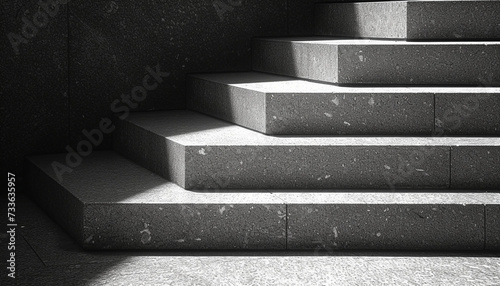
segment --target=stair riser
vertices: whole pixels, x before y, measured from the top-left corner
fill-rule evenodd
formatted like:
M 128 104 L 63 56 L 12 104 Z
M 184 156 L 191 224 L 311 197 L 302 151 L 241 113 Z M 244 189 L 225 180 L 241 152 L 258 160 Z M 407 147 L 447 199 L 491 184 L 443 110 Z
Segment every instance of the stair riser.
M 305 205 L 300 204 L 288 206 L 288 249 L 321 249 L 334 251 L 347 249 L 370 250 L 374 249 L 389 250 L 484 250 L 485 233 L 484 228 L 484 207 L 479 205 L 369 205 Z
M 220 250 L 239 249 L 286 249 L 286 208 L 284 204 L 269 205 L 247 204 L 224 205 L 220 204 L 187 204 L 97 204 L 86 206 L 85 211 L 85 224 L 83 248 L 88 249 L 214 249 Z
M 84 228 L 84 224 L 83 220 L 84 214 L 84 204 L 74 196 L 55 179 L 55 172 L 48 175 L 37 166 L 28 160 L 25 164 L 25 168 L 27 176 L 27 186 L 26 191 L 34 200 L 37 204 L 43 208 L 45 212 L 67 232 L 77 243 L 82 244 L 83 240 L 82 232 Z
M 265 133 L 267 129 L 266 124 L 266 94 L 256 91 L 248 90 L 208 81 L 188 76 L 186 96 L 187 107 L 191 109 L 233 122 L 246 127 Z
M 496 1 L 395 1 L 393 2 L 354 3 L 332 3 L 316 4 L 315 15 L 315 31 L 317 35 L 328 36 L 338 36 L 372 38 L 386 38 L 419 40 L 432 39 L 455 40 L 480 39 L 500 39 L 500 21 L 498 16 L 500 12 L 500 3 Z
M 474 188 L 491 189 L 496 190 L 500 189 L 500 148 L 484 147 L 451 147 L 451 188 L 459 188 L 470 189 Z
M 339 44 L 288 42 L 272 40 L 256 39 L 253 43 L 253 70 L 339 84 L 382 85 L 449 85 L 500 86 L 500 46 L 496 44 L 485 45 L 477 44 L 461 45 L 457 44 L 443 45 L 407 44 L 368 45 L 358 44 Z
M 429 148 L 405 147 L 357 147 L 293 146 L 251 147 L 244 146 L 210 147 L 199 146 L 186 148 L 186 157 L 185 182 L 174 181 L 187 189 L 282 189 L 309 189 L 313 188 L 332 189 L 389 189 L 392 185 L 387 181 L 393 177 L 385 175 L 390 171 L 398 174 L 398 168 L 406 164 L 403 160 L 416 157 L 415 154 L 420 154 L 421 163 L 415 158 L 415 167 L 410 167 L 413 172 L 394 183 L 399 188 L 424 188 L 445 189 L 449 187 L 449 148 L 441 147 L 433 149 Z M 201 151 L 207 155 L 200 155 Z M 425 171 L 415 171 L 417 169 Z
M 493 94 L 439 94 L 435 96 L 435 134 L 452 135 L 494 136 L 500 136 L 500 92 Z
M 114 132 L 113 145 L 114 150 L 140 165 L 160 175 L 168 180 L 181 182 L 184 181 L 185 167 L 184 147 L 155 134 L 127 122 L 122 121 L 117 123 L 117 131 Z

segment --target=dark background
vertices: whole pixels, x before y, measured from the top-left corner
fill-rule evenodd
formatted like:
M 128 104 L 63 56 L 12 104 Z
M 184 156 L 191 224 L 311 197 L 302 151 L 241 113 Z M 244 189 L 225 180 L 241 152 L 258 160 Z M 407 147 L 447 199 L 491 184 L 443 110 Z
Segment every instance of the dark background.
M 67 145 L 74 147 L 83 138 L 82 131 L 98 128 L 101 117 L 113 118 L 110 104 L 124 93 L 129 94 L 132 88 L 140 84 L 146 74 L 145 67 L 160 65 L 162 71 L 170 72 L 170 76 L 155 90 L 148 93 L 147 98 L 134 111 L 150 110 L 185 109 L 184 83 L 185 73 L 213 71 L 238 71 L 251 69 L 251 54 L 250 45 L 252 37 L 265 36 L 311 35 L 313 26 L 313 3 L 321 1 L 305 0 L 148 0 L 141 1 L 123 0 L 70 1 L 59 5 L 59 11 L 26 43 L 20 44 L 17 56 L 7 36 L 10 32 L 21 34 L 24 16 L 30 21 L 40 8 L 37 0 L 4 0 L 0 19 L 3 32 L 0 64 L 1 96 L 0 118 L 2 171 L 21 174 L 23 158 L 28 155 L 50 153 L 64 153 Z M 98 149 L 111 149 L 111 136 L 107 136 Z M 226 11 L 217 11 L 214 4 Z

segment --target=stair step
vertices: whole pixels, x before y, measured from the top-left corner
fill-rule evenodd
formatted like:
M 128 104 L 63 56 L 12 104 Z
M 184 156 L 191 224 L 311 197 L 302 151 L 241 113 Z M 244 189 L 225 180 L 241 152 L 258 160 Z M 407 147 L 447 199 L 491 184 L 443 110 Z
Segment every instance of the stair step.
M 323 248 L 329 250 L 355 249 L 454 250 L 500 249 L 500 231 L 493 220 L 500 215 L 500 193 L 371 193 L 367 192 L 343 193 L 308 193 L 298 190 L 291 193 L 275 193 L 248 190 L 222 193 L 188 191 L 135 164 L 113 152 L 105 151 L 96 151 L 86 158 L 60 181 L 53 169 L 53 162 L 64 163 L 66 154 L 36 156 L 28 159 L 27 170 L 30 195 L 85 249 L 310 249 Z
M 437 88 L 411 87 L 407 88 L 383 87 L 344 87 L 307 81 L 294 78 L 254 72 L 199 74 L 188 76 L 187 91 L 187 104 L 188 108 L 267 134 L 284 135 L 423 135 L 443 134 L 464 135 L 500 135 L 500 88 L 446 87 Z
M 500 42 L 413 42 L 386 40 L 348 39 L 309 37 L 310 38 L 261 38 L 253 40 L 253 67 L 255 71 L 265 72 L 339 84 L 354 85 L 462 85 L 489 86 L 500 86 Z
M 191 111 L 163 111 L 155 112 L 132 113 L 126 120 L 118 122 L 115 134 L 115 149 L 138 163 L 187 189 L 278 189 L 282 188 L 363 189 L 413 188 L 458 189 L 465 187 L 475 189 L 496 188 L 500 187 L 500 138 L 422 137 L 334 137 L 270 136 Z
M 385 38 L 418 40 L 433 39 L 451 39 L 455 40 L 474 39 L 500 39 L 500 1 L 391 1 L 389 2 L 335 3 L 318 3 L 315 7 L 315 34 L 325 36 L 339 36 L 369 38 Z

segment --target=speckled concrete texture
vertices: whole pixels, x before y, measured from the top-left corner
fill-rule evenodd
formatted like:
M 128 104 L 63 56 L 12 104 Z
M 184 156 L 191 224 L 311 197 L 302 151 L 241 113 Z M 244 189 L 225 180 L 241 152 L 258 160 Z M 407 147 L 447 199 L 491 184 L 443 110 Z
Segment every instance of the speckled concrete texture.
M 330 146 L 228 146 L 192 147 L 186 148 L 186 169 L 184 187 L 188 189 L 202 189 L 209 188 L 224 189 L 228 188 L 247 189 L 311 188 L 336 189 L 342 188 L 359 189 L 370 188 L 387 190 L 390 186 L 384 174 L 391 169 L 397 169 L 401 162 L 401 158 L 414 158 L 416 153 L 427 148 L 406 147 Z M 449 187 L 449 156 L 447 148 L 439 147 L 417 168 L 424 171 L 415 171 L 398 184 L 398 188 L 424 188 L 445 189 Z M 205 155 L 199 155 L 203 148 Z
M 188 108 L 267 134 L 284 135 L 440 135 L 446 134 L 463 135 L 491 135 L 500 134 L 500 88 L 483 87 L 346 87 L 312 82 L 288 77 L 252 72 L 231 73 L 198 74 L 190 76 L 188 84 L 187 101 Z
M 451 147 L 451 188 L 477 189 L 485 189 L 500 190 L 500 149 L 492 146 L 474 147 L 462 147 Z
M 465 249 L 484 249 L 485 237 L 485 228 L 484 205 L 493 203 L 485 201 L 496 201 L 500 198 L 499 194 L 477 193 L 426 193 L 422 192 L 408 193 L 338 193 L 288 192 L 284 190 L 274 194 L 287 203 L 288 216 L 288 248 L 293 249 L 325 249 L 331 251 L 343 249 L 427 249 L 442 250 Z
M 188 108 L 235 123 L 266 134 L 287 135 L 411 135 L 429 135 L 433 133 L 434 111 L 434 100 L 432 90 L 414 90 L 407 88 L 356 88 L 342 87 L 299 80 L 292 78 L 260 73 L 243 73 L 201 74 L 191 76 L 188 86 L 187 101 Z
M 351 3 L 323 3 L 315 5 L 315 31 L 316 35 L 374 38 L 395 38 L 415 40 L 434 39 L 459 40 L 476 39 L 500 39 L 500 21 L 498 15 L 500 11 L 500 3 L 495 1 L 388 1 L 386 2 Z
M 40 182 L 52 180 L 53 184 L 44 184 L 48 189 L 42 189 L 37 185 L 29 185 L 32 195 L 38 191 L 54 202 L 50 204 L 39 196 L 34 196 L 38 203 L 45 209 L 86 249 L 287 249 L 373 249 L 454 250 L 484 250 L 486 231 L 490 240 L 498 230 L 492 224 L 494 217 L 485 222 L 485 205 L 495 206 L 500 199 L 497 194 L 465 193 L 365 193 L 284 191 L 234 192 L 197 192 L 187 191 L 136 165 L 113 152 L 95 152 L 71 173 L 65 176 L 63 181 L 58 181 L 52 169 L 52 162 L 63 159 L 64 155 L 48 155 L 31 158 L 30 180 Z M 81 204 L 73 204 L 74 199 Z
M 333 83 L 344 84 L 399 85 L 483 85 L 486 79 L 493 86 L 500 86 L 500 42 L 416 42 L 377 40 L 361 40 L 309 37 L 304 38 L 261 38 L 253 40 L 253 70 Z
M 410 137 L 337 137 L 269 136 L 198 113 L 189 111 L 166 111 L 137 113 L 131 115 L 117 132 L 116 147 L 125 155 L 147 168 L 188 189 L 200 189 L 253 188 L 257 189 L 274 188 L 373 188 L 387 189 L 395 185 L 399 188 L 448 188 L 450 180 L 450 146 L 485 146 L 491 146 L 496 150 L 500 145 L 500 138 Z M 485 179 L 496 180 L 494 173 L 485 173 Z M 453 188 L 460 189 L 463 185 L 457 184 Z M 163 160 L 160 167 L 154 165 Z M 171 145 L 176 145 L 175 149 L 169 149 Z
M 289 19 L 288 24 L 288 29 L 289 35 L 294 36 L 307 36 L 314 35 L 315 3 L 327 2 L 323 0 L 289 0 L 287 4 L 288 16 Z M 375 2 L 372 0 L 359 0 L 355 1 L 351 0 L 337 0 L 334 2 Z
M 37 201 L 70 232 L 85 249 L 274 249 L 285 249 L 286 245 L 285 227 L 286 223 L 286 208 L 282 201 L 268 193 L 197 193 L 187 191 L 136 165 L 112 152 L 96 152 L 84 160 L 71 174 L 65 175 L 63 181 L 56 181 L 57 177 L 52 168 L 52 161 L 64 161 L 64 155 L 35 157 L 31 160 L 40 174 L 33 174 L 33 182 L 44 182 L 40 179 L 52 180 L 57 183 L 51 185 L 41 184 L 47 188 L 42 190 L 36 185 L 31 186 L 31 193 L 39 192 L 54 203 L 50 204 L 36 196 Z M 77 200 L 79 205 L 72 204 L 73 200 Z M 53 199 L 64 196 L 60 201 Z
M 17 254 L 19 261 L 15 283 L 2 277 L 2 285 L 206 285 L 312 285 L 482 285 L 495 285 L 500 278 L 500 259 L 493 253 L 467 252 L 347 252 L 329 250 L 323 251 L 143 251 L 84 251 L 69 238 L 66 233 L 50 220 L 42 211 L 32 204 L 19 202 L 19 220 L 22 225 L 18 242 Z M 0 244 L 7 237 L 0 234 Z
M 436 115 L 435 126 L 437 134 L 458 135 L 491 136 L 496 136 L 500 135 L 500 89 L 494 88 L 492 93 L 482 94 L 484 93 L 472 94 L 437 94 L 435 100 Z
M 66 186 L 59 183 L 55 173 L 51 168 L 52 162 L 59 160 L 64 163 L 64 156 L 43 155 L 26 160 L 27 185 L 26 192 L 60 225 L 79 243 L 83 242 L 82 236 L 84 215 L 83 211 L 84 203 L 73 195 Z
M 485 249 L 487 250 L 500 251 L 500 200 L 497 199 L 496 204 L 494 202 L 490 202 L 491 205 L 485 205 L 486 223 L 485 227 L 486 229 L 486 238 Z
M 185 108 L 184 89 L 185 74 L 191 72 L 249 70 L 251 57 L 250 42 L 252 37 L 265 35 L 276 36 L 286 34 L 286 0 L 271 1 L 262 0 L 244 1 L 154 0 L 146 2 L 97 0 L 92 2 L 76 1 L 69 4 L 69 26 L 71 33 L 70 49 L 71 53 L 70 61 L 71 131 L 71 142 L 75 144 L 84 137 L 80 131 L 98 127 L 102 117 L 110 117 L 115 112 L 123 115 L 125 109 L 136 110 L 151 110 L 180 109 Z M 147 98 L 140 102 L 134 101 L 130 104 L 122 102 L 115 106 L 114 110 L 110 107 L 113 102 L 130 95 L 136 86 L 142 86 L 147 66 L 153 68 L 159 64 L 161 72 L 169 73 L 156 88 L 147 91 Z M 111 141 L 107 135 L 100 147 L 111 147 Z
M 319 3 L 315 4 L 314 21 L 314 31 L 316 35 L 327 36 L 338 36 L 356 38 L 407 38 L 407 1 L 393 1 L 391 2 L 345 3 Z
M 480 205 L 473 206 L 453 205 L 369 205 L 316 205 L 299 204 L 288 206 L 288 249 L 357 249 L 442 250 L 478 250 L 484 248 L 484 208 Z

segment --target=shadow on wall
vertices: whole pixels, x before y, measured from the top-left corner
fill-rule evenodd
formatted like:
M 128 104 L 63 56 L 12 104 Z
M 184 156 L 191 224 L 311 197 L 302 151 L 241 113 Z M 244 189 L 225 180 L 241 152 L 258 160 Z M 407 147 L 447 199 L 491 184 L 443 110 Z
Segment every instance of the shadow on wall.
M 90 2 L 72 1 L 47 15 L 48 19 L 27 42 L 19 44 L 19 54 L 9 48 L 2 50 L 2 106 L 0 110 L 2 122 L 2 169 L 14 172 L 21 172 L 22 159 L 25 155 L 64 152 L 68 143 L 74 148 L 84 137 L 82 130 L 96 129 L 103 117 L 112 118 L 111 102 L 131 94 L 132 88 L 140 84 L 145 74 L 145 67 L 159 65 L 161 70 L 170 74 L 158 88 L 148 93 L 148 97 L 133 110 L 185 109 L 184 88 L 185 73 L 194 72 L 250 70 L 250 38 L 257 36 L 278 36 L 287 34 L 287 1 L 244 0 L 240 1 L 218 0 L 198 1 L 156 0 L 141 2 L 127 0 L 119 1 L 98 0 Z M 2 23 L 6 34 L 10 32 L 22 35 L 23 25 L 34 25 L 33 17 L 40 11 L 46 11 L 35 0 L 22 3 L 2 3 L 6 21 Z M 111 146 L 111 139 L 108 135 L 99 148 L 108 150 Z M 3 37 L 5 47 L 12 47 L 8 37 Z

